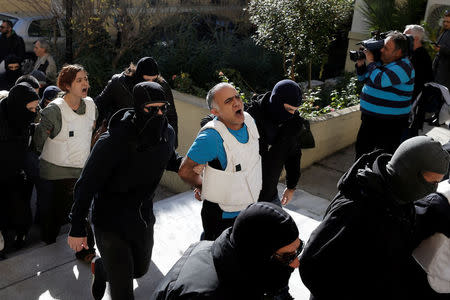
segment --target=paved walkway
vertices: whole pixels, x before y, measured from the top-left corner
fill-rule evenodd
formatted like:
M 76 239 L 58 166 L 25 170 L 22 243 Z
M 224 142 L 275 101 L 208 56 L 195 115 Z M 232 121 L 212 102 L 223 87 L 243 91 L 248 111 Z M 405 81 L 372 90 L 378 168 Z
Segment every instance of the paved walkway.
M 45 300 L 50 299 L 91 299 L 90 290 L 91 275 L 88 265 L 76 260 L 73 253 L 66 244 L 66 234 L 61 234 L 55 244 L 47 246 L 35 240 L 32 246 L 16 253 L 6 260 L 0 262 L 0 300 L 31 299 Z M 174 195 L 162 188 L 158 194 L 158 199 L 163 199 L 155 203 L 154 208 L 157 221 L 155 225 L 155 242 L 150 269 L 146 276 L 135 281 L 135 293 L 136 299 L 149 299 L 152 292 L 157 284 L 190 244 L 198 240 L 201 232 L 200 209 L 201 203 L 194 199 L 191 192 Z M 307 240 L 313 229 L 318 225 L 329 202 L 337 192 L 336 185 L 337 181 L 353 162 L 354 158 L 354 147 L 346 148 L 302 171 L 302 176 L 293 200 L 285 207 L 294 218 L 300 230 L 301 239 Z M 309 299 L 309 291 L 302 285 L 298 271 L 295 271 L 291 277 L 290 283 L 291 293 L 296 299 L 303 300 Z M 427 133 L 442 143 L 450 141 L 450 131 L 446 128 L 433 128 L 426 128 Z M 279 183 L 279 191 L 284 190 L 284 185 Z M 37 239 L 35 230 L 31 237 Z M 104 299 L 110 299 L 109 295 L 105 295 Z

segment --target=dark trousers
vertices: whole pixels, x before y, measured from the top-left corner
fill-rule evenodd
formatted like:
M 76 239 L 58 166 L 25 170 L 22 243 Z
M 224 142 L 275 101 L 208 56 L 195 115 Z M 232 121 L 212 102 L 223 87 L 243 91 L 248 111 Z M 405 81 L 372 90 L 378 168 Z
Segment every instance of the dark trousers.
M 49 180 L 40 178 L 38 186 L 38 197 L 41 231 L 41 238 L 45 243 L 50 244 L 55 242 L 62 226 L 70 222 L 68 218 L 73 202 L 73 189 L 77 179 L 73 178 L 69 179 Z
M 69 216 L 73 203 L 73 192 L 74 186 L 77 180 L 76 178 L 56 180 L 48 180 L 40 178 L 38 185 L 38 197 L 41 232 L 41 238 L 45 243 L 50 244 L 55 243 L 56 239 L 60 232 L 61 227 L 69 222 Z M 84 258 L 85 255 L 89 253 L 95 253 L 93 233 L 90 225 L 86 221 L 86 228 L 89 250 L 84 249 L 76 253 L 77 258 Z
M 25 163 L 25 167 L 24 169 L 26 176 L 24 191 L 24 197 L 30 201 L 32 196 L 33 189 L 36 185 L 36 191 L 39 179 L 39 156 L 35 153 L 29 150 L 28 150 L 26 154 Z M 36 218 L 39 219 L 39 212 L 40 211 L 36 210 Z M 38 202 L 36 206 L 39 206 Z
M 15 231 L 15 234 L 20 235 L 26 234 L 31 226 L 32 222 L 32 217 L 30 204 L 30 200 L 25 192 L 25 176 L 24 172 L 20 172 L 0 181 L 0 231 L 9 230 Z
M 204 232 L 201 239 L 204 240 L 215 240 L 224 230 L 233 225 L 236 218 L 226 219 L 222 218 L 223 211 L 218 204 L 205 200 L 204 199 L 202 207 L 201 215 Z
M 104 231 L 95 225 L 95 239 L 100 252 L 106 274 L 99 274 L 109 282 L 111 297 L 114 300 L 123 300 L 134 299 L 133 288 L 133 278 L 137 278 L 141 277 L 147 273 L 151 259 L 153 244 L 153 225 L 143 231 L 141 237 L 134 234 L 126 235 L 113 232 Z
M 404 133 L 408 125 L 408 118 L 392 119 L 384 119 L 371 116 L 362 115 L 361 119 L 362 121 L 357 137 L 355 146 L 356 154 L 356 160 L 364 154 L 372 152 L 377 149 L 383 149 L 384 152 L 393 154 L 400 144 L 402 136 Z

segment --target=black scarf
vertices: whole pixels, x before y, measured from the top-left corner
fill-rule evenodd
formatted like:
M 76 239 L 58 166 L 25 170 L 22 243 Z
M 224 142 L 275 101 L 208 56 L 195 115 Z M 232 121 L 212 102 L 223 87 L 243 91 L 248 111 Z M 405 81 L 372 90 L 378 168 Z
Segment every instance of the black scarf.
M 39 99 L 39 98 L 35 90 L 27 83 L 21 83 L 14 86 L 9 93 L 8 97 L 4 99 L 8 124 L 13 131 L 17 134 L 21 134 L 29 128 L 30 124 L 34 119 L 37 113 L 29 111 L 26 107 L 28 103 Z

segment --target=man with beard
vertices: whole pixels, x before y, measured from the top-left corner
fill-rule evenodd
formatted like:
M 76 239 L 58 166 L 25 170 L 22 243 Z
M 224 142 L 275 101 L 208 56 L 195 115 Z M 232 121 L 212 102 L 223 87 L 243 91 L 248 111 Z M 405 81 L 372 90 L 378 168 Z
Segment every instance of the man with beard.
M 257 202 L 262 184 L 262 173 L 258 142 L 259 134 L 253 118 L 243 110 L 243 103 L 239 94 L 233 86 L 227 83 L 218 83 L 208 93 L 206 99 L 211 113 L 215 116 L 213 120 L 204 125 L 188 152 L 182 164 L 178 173 L 183 180 L 196 188 L 195 197 L 199 200 L 203 200 L 201 215 L 204 232 L 203 239 L 210 240 L 215 240 L 224 230 L 232 225 L 239 212 L 252 203 Z M 202 177 L 199 171 L 206 164 Z
M 30 136 L 30 125 L 33 121 L 36 115 L 36 111 L 38 104 L 38 96 L 34 89 L 27 83 L 20 83 L 12 88 L 7 98 L 0 101 L 0 193 L 0 240 L 2 240 L 1 235 L 7 230 L 12 230 L 14 235 L 25 235 L 31 225 L 31 211 L 29 203 L 22 194 L 24 187 L 25 175 L 24 171 L 26 155 Z M 0 253 L 0 259 L 4 256 Z
M 214 299 L 218 300 L 233 299 L 239 300 L 248 299 L 256 300 L 261 299 L 293 299 L 291 298 L 280 298 L 279 294 L 287 285 L 291 274 L 294 269 L 299 267 L 298 257 L 303 248 L 303 243 L 299 238 L 298 228 L 290 215 L 280 207 L 271 203 L 262 202 L 251 205 L 240 213 L 233 226 L 227 229 L 214 241 L 202 241 L 192 245 L 189 248 L 168 273 L 159 285 L 151 298 L 156 300 L 173 299 Z
M 300 259 L 301 264 L 300 273 L 303 282 L 310 291 L 313 299 L 414 299 L 411 274 L 407 271 L 412 252 L 427 235 L 428 225 L 421 212 L 424 208 L 415 207 L 414 202 L 436 191 L 437 185 L 447 171 L 450 160 L 449 154 L 442 148 L 441 144 L 426 136 L 412 137 L 402 143 L 393 155 L 376 151 L 362 156 L 343 176 L 338 184 L 339 192 L 328 208 L 322 222 L 312 234 Z M 448 230 L 448 222 L 441 230 L 434 225 L 434 231 Z M 427 206 L 440 204 L 431 201 Z
M 93 198 L 94 203 L 92 214 L 96 242 L 102 257 L 91 262 L 94 275 L 92 291 L 94 299 L 103 299 L 107 280 L 110 284 L 111 296 L 114 300 L 133 299 L 133 278 L 139 278 L 147 272 L 150 263 L 153 244 L 153 226 L 155 222 L 152 199 L 165 169 L 177 172 L 181 161 L 174 149 L 175 134 L 166 117 L 167 103 L 163 89 L 159 84 L 152 82 L 142 82 L 133 88 L 134 109 L 121 109 L 111 118 L 107 132 L 97 141 L 75 186 L 74 195 L 74 203 L 71 213 L 71 228 L 68 239 L 69 246 L 76 252 L 88 247 L 84 224 Z
M 3 20 L 3 21 L 0 27 L 1 36 L 0 37 L 0 63 L 9 55 L 13 54 L 17 56 L 21 61 L 24 57 L 25 53 L 25 46 L 23 38 L 17 35 L 13 28 L 13 23 L 9 20 Z
M 9 91 L 15 84 L 17 79 L 22 76 L 21 65 L 20 66 L 21 61 L 20 58 L 14 55 L 10 55 L 5 58 L 5 73 L 1 74 L 0 77 L 0 90 L 7 90 Z

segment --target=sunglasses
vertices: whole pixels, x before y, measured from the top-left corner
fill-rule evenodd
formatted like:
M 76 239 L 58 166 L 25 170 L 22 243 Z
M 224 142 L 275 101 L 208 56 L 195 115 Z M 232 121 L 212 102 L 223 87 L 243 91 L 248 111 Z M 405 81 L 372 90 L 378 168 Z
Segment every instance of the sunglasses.
M 148 114 L 157 114 L 159 110 L 160 112 L 161 110 L 162 114 L 166 114 L 166 113 L 168 109 L 169 104 L 167 104 L 167 103 L 160 106 L 145 106 L 149 103 L 145 103 L 147 104 L 144 104 L 144 109 L 146 109 L 148 110 Z M 144 111 L 145 113 L 145 110 Z
M 272 255 L 272 257 L 281 263 L 286 265 L 290 265 L 297 257 L 299 257 L 302 252 L 304 248 L 304 243 L 301 239 L 300 241 L 300 245 L 295 252 L 285 253 L 281 254 L 275 253 Z

